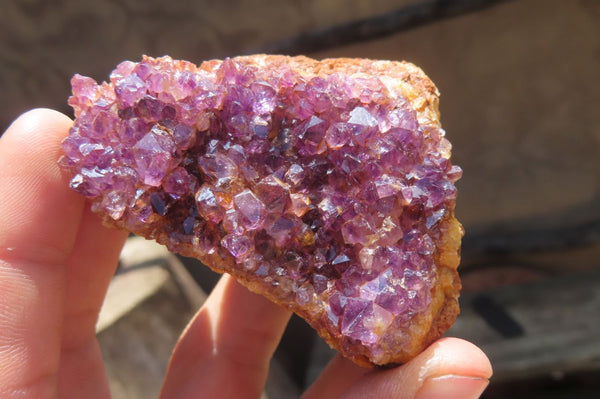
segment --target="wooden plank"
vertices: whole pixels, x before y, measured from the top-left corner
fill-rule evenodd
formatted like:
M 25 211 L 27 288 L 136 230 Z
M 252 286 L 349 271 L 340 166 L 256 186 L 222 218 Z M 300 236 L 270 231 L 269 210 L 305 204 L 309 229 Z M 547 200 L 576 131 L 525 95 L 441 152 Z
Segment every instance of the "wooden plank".
M 96 327 L 97 332 L 101 332 L 134 309 L 137 305 L 151 296 L 163 286 L 170 277 L 166 265 L 168 252 L 165 247 L 157 245 L 140 237 L 133 237 L 128 240 L 120 255 L 120 265 L 108 288 L 107 294 L 100 313 Z
M 491 327 L 473 307 L 476 295 L 465 295 L 461 300 L 462 312 L 454 326 L 446 335 L 464 338 L 480 345 L 492 361 L 495 381 L 506 381 L 538 377 L 555 373 L 564 373 L 588 370 L 600 370 L 600 270 L 548 279 L 524 285 L 507 287 L 484 293 L 488 298 L 504 310 L 506 314 L 522 327 L 524 333 L 518 337 L 507 338 Z
M 177 267 L 174 271 L 170 266 L 172 259 L 165 247 L 139 237 L 128 238 L 120 257 L 120 266 L 109 287 L 97 325 L 98 338 L 102 352 L 109 381 L 112 397 L 116 399 L 131 399 L 156 397 L 160 389 L 171 353 L 180 333 L 194 313 L 198 305 L 199 298 L 206 298 L 200 287 L 187 285 L 183 290 L 178 281 L 186 279 L 185 275 L 179 276 Z M 196 303 L 190 302 L 190 298 L 195 298 Z

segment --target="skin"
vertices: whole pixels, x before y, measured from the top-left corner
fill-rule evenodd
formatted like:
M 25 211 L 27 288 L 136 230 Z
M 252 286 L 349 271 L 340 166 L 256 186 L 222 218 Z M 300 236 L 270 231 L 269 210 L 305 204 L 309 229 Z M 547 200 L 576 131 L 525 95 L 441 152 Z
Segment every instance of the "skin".
M 107 229 L 86 205 L 85 199 L 68 188 L 68 178 L 59 170 L 60 143 L 73 122 L 57 111 L 38 109 L 23 114 L 9 128 L 0 141 L 0 398 L 88 398 L 93 399 L 110 398 L 109 387 L 95 333 L 96 320 L 126 236 L 125 232 Z M 264 387 L 270 360 L 290 317 L 289 313 L 260 296 L 251 293 L 227 276 L 223 276 L 213 292 L 182 334 L 174 350 L 160 398 L 259 398 Z M 448 338 L 439 341 L 409 363 L 391 370 L 370 370 L 361 368 L 338 356 L 334 359 L 301 398 L 426 398 L 430 388 L 449 381 L 466 390 L 462 397 L 478 397 L 493 372 L 489 361 L 479 348 L 463 340 Z M 456 398 L 448 391 L 447 398 Z

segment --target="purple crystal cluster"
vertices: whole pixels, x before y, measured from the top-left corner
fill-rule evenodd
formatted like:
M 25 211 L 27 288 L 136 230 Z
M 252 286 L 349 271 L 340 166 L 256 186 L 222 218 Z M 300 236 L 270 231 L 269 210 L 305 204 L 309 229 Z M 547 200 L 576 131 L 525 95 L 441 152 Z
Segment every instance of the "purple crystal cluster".
M 312 74 L 281 64 L 273 69 L 241 58 L 206 62 L 200 67 L 165 57 L 156 59 L 145 57 L 141 63 L 122 62 L 110 76 L 110 83 L 97 84 L 93 79 L 77 75 L 72 79 L 73 95 L 68 102 L 76 111 L 76 123 L 62 145 L 66 154 L 60 164 L 72 174 L 71 188 L 92 199 L 93 208 L 117 225 L 167 244 L 172 250 L 197 255 L 200 259 L 221 260 L 215 267 L 262 286 L 281 304 L 302 309 L 332 335 L 366 346 L 374 360 L 392 343 L 399 346 L 412 318 L 424 312 L 431 303 L 431 290 L 436 281 L 435 252 L 440 235 L 439 224 L 454 206 L 456 191 L 454 184 L 462 172 L 449 161 L 449 146 L 440 127 L 422 124 L 408 99 L 390 92 L 383 79 L 362 74 Z

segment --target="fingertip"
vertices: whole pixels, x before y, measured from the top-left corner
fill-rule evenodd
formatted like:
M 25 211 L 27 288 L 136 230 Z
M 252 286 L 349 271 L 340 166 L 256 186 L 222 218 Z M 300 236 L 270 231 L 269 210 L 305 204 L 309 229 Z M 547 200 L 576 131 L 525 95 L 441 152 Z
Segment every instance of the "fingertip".
M 437 341 L 412 360 L 398 368 L 386 370 L 377 370 L 370 372 L 350 386 L 345 391 L 340 397 L 347 399 L 367 397 L 378 398 L 395 398 L 399 399 L 439 397 L 440 387 L 448 381 L 450 386 L 455 386 L 455 392 L 448 391 L 448 398 L 460 397 L 465 398 L 478 397 L 487 384 L 492 374 L 492 369 L 489 359 L 476 345 L 458 338 L 445 338 Z M 465 396 L 467 390 L 472 393 Z M 432 391 L 438 396 L 431 396 Z
M 50 254 L 50 259 L 62 259 L 73 241 L 84 202 L 68 186 L 68 179 L 61 171 L 57 162 L 61 152 L 61 141 L 67 135 L 72 122 L 67 116 L 49 109 L 34 109 L 21 115 L 12 123 L 3 136 L 0 143 L 0 195 L 3 199 L 0 203 L 0 213 L 3 218 L 3 223 L 0 227 L 0 252 L 4 249 L 10 248 L 12 252 L 0 254 L 6 257 L 16 256 L 34 258 L 43 258 Z
M 437 377 L 451 374 L 479 378 L 489 379 L 493 373 L 493 369 L 490 361 L 483 351 L 476 345 L 468 341 L 458 338 L 449 337 L 438 340 L 434 343 L 421 355 L 425 361 L 425 378 Z
M 38 108 L 27 111 L 16 118 L 1 137 L 0 148 L 2 170 L 6 170 L 10 168 L 19 169 L 33 168 L 41 163 L 45 163 L 46 173 L 55 173 L 59 171 L 56 159 L 59 154 L 62 140 L 67 135 L 73 121 L 65 115 L 55 110 L 43 108 Z
M 25 112 L 17 117 L 8 128 L 3 136 L 3 140 L 14 139 L 16 138 L 29 140 L 34 139 L 38 140 L 45 137 L 55 139 L 57 134 L 64 136 L 68 130 L 72 123 L 71 119 L 65 115 L 55 110 L 44 108 L 37 108 Z
M 439 340 L 432 345 L 420 356 L 416 358 L 414 367 L 418 367 L 420 362 L 422 366 L 416 385 L 417 389 L 414 395 L 414 399 L 427 399 L 444 397 L 450 399 L 475 399 L 479 397 L 488 385 L 493 372 L 491 364 L 488 358 L 481 349 L 472 343 L 458 338 L 445 338 Z

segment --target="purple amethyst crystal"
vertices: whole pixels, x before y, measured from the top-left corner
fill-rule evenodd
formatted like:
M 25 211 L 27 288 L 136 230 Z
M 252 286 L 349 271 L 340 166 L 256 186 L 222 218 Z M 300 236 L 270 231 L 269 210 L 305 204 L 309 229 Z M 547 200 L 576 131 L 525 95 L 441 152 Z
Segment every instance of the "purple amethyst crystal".
M 199 67 L 165 57 L 156 59 L 145 57 L 141 63 L 122 62 L 112 74 L 110 83 L 97 84 L 91 79 L 77 75 L 72 78 L 73 94 L 68 103 L 75 108 L 76 121 L 63 145 L 65 155 L 60 164 L 72 174 L 71 187 L 92 200 L 94 210 L 104 216 L 105 222 L 157 240 L 176 252 L 196 256 L 215 269 L 232 273 L 244 284 L 304 316 L 329 343 L 360 364 L 383 364 L 403 362 L 429 342 L 415 346 L 415 340 L 434 328 L 446 297 L 456 302 L 455 260 L 460 236 L 453 212 L 460 169 L 449 162 L 449 146 L 439 125 L 436 106 L 423 103 L 422 98 L 438 98 L 416 84 L 423 74 L 408 64 L 362 60 L 340 66 L 332 60 L 327 68 L 307 58 L 256 56 L 207 62 Z M 441 275 L 440 268 L 452 269 L 451 277 Z

